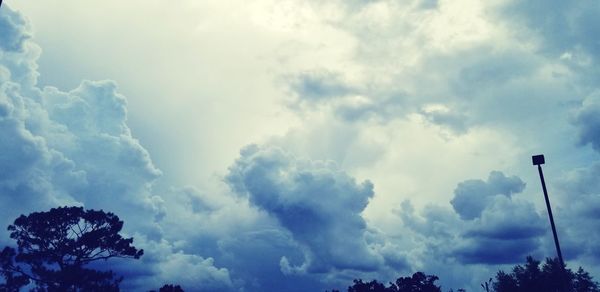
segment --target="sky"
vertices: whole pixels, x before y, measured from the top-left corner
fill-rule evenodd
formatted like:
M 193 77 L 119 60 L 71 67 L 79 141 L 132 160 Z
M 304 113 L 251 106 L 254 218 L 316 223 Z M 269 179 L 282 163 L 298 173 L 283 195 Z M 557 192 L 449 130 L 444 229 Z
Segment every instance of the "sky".
M 569 268 L 581 266 L 600 278 L 600 155 L 600 3 L 596 1 L 518 0 L 345 0 L 234 0 L 28 1 L 5 0 L 0 10 L 0 212 L 0 225 L 7 226 L 19 215 L 69 204 L 113 212 L 125 222 L 124 233 L 146 252 L 140 260 L 114 261 L 111 268 L 124 277 L 123 290 L 142 291 L 177 282 L 187 291 L 320 291 L 346 288 L 354 278 L 387 281 L 418 271 L 438 275 L 444 291 L 460 288 L 475 291 L 499 270 L 523 262 L 528 254 L 540 259 L 556 255 L 536 167 L 531 165 L 531 155 L 545 154 L 544 170 L 563 251 Z M 6 231 L 0 231 L 0 245 L 12 244 Z

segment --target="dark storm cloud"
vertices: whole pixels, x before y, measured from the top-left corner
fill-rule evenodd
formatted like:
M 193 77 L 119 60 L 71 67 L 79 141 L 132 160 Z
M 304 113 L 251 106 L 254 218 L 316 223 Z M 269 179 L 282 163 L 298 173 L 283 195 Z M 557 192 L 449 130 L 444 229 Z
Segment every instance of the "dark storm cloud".
M 540 246 L 540 237 L 545 234 L 546 226 L 542 218 L 531 203 L 501 196 L 496 196 L 490 205 L 484 209 L 480 219 L 476 220 L 471 226 L 466 228 L 462 235 L 464 242 L 454 251 L 456 256 L 465 263 L 483 263 L 488 264 L 513 263 L 521 261 L 525 256 L 537 253 Z
M 455 256 L 465 263 L 485 263 L 489 264 L 512 263 L 520 261 L 523 257 L 536 251 L 539 245 L 539 237 L 543 235 L 545 231 L 543 221 L 531 203 L 513 198 L 514 194 L 522 192 L 526 184 L 517 176 L 508 177 L 498 171 L 492 171 L 486 181 L 478 180 L 468 180 L 458 184 L 451 204 L 462 220 L 471 220 L 461 232 L 463 240 L 454 251 Z
M 220 260 L 231 268 L 232 277 L 243 279 L 243 286 L 252 291 L 284 290 L 289 291 L 317 291 L 321 286 L 319 279 L 302 275 L 293 275 L 281 273 L 281 263 L 283 256 L 293 262 L 302 262 L 304 258 L 302 250 L 287 231 L 273 228 L 246 232 L 219 241 L 219 247 L 225 254 Z M 295 285 L 289 285 L 292 281 Z
M 304 262 L 295 263 L 286 257 L 282 258 L 282 272 L 287 273 L 325 273 L 334 269 L 350 269 L 366 271 L 376 270 L 383 262 L 383 258 L 370 249 L 365 240 L 366 223 L 360 215 L 373 195 L 373 185 L 368 181 L 358 183 L 335 165 L 329 162 L 298 159 L 278 148 L 250 146 L 241 151 L 241 156 L 231 168 L 227 180 L 235 191 L 243 195 L 248 195 L 250 202 L 277 218 L 281 225 L 290 231 L 295 241 L 302 245 L 305 251 Z
M 538 247 L 539 243 L 528 238 L 502 241 L 484 238 L 477 241 L 467 241 L 465 245 L 461 246 L 455 251 L 455 255 L 464 263 L 473 264 L 508 264 L 521 262 L 526 257 L 534 250 Z

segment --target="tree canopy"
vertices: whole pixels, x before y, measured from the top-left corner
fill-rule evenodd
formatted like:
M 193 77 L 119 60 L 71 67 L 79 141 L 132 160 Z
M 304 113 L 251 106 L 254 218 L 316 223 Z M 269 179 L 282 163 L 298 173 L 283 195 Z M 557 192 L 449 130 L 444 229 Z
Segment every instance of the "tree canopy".
M 508 273 L 502 270 L 497 273 L 495 278 L 492 282 L 493 291 L 498 292 L 515 292 L 538 291 L 549 291 L 547 292 L 560 291 L 589 292 L 600 292 L 599 284 L 580 266 L 576 273 L 565 267 L 565 274 L 558 259 L 553 259 L 547 258 L 542 266 L 540 267 L 541 262 L 536 260 L 531 257 L 527 257 L 525 265 L 518 265 L 512 268 L 512 272 Z
M 369 282 L 365 282 L 361 279 L 355 279 L 352 286 L 348 287 L 347 291 L 350 292 L 441 292 L 441 288 L 434 283 L 440 278 L 434 275 L 427 275 L 421 272 L 416 272 L 410 277 L 400 277 L 393 283 L 389 282 L 389 287 L 375 280 Z M 332 290 L 332 292 L 340 292 L 337 290 Z
M 541 262 L 536 260 L 531 257 L 527 257 L 525 265 L 515 265 L 510 273 L 500 270 L 494 278 L 481 284 L 481 288 L 485 291 L 490 292 L 530 292 L 534 291 L 553 292 L 600 292 L 599 284 L 593 280 L 592 276 L 580 266 L 576 273 L 565 267 L 566 277 L 558 259 L 547 259 L 541 266 Z M 434 284 L 439 278 L 434 275 L 427 275 L 421 272 L 416 272 L 410 277 L 400 277 L 394 283 L 390 282 L 388 286 L 376 280 L 365 282 L 361 279 L 355 279 L 352 286 L 347 287 L 347 292 L 442 292 L 441 287 Z M 465 289 L 458 289 L 457 292 L 465 292 Z M 332 292 L 340 292 L 337 290 L 332 290 Z
M 21 287 L 33 282 L 36 287 L 36 291 L 117 291 L 122 278 L 117 276 L 111 271 L 100 271 L 87 268 L 89 263 L 112 258 L 128 258 L 139 259 L 143 254 L 143 250 L 139 250 L 132 246 L 133 238 L 123 238 L 119 233 L 124 225 L 115 214 L 102 211 L 85 210 L 81 207 L 62 207 L 54 208 L 47 212 L 36 212 L 18 217 L 13 224 L 8 226 L 10 237 L 17 241 L 17 249 L 6 246 L 0 254 L 0 272 L 6 282 L 0 285 L 0 290 L 17 291 Z
M 180 285 L 166 284 L 165 285 L 161 287 L 158 291 L 159 292 L 184 292 Z M 156 292 L 156 290 L 152 290 L 148 292 Z

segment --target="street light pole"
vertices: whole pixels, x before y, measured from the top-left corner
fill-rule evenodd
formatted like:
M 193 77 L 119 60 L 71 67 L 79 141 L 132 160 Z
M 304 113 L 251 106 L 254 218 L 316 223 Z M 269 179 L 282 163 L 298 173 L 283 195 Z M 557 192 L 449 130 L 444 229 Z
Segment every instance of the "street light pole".
M 545 163 L 545 159 L 543 155 L 536 155 L 532 157 L 533 165 L 537 165 L 542 187 L 544 193 L 545 201 L 552 230 L 556 249 L 558 257 L 564 276 L 564 280 L 567 281 L 565 266 L 560 246 L 555 224 L 551 207 L 547 190 L 545 182 L 541 165 Z
M 532 157 L 533 165 L 537 165 L 542 187 L 544 193 L 546 205 L 552 230 L 558 257 L 561 265 L 564 267 L 564 263 L 560 246 L 556 229 L 552 211 L 547 190 L 545 182 L 541 165 L 545 163 L 545 159 L 543 155 L 536 155 Z

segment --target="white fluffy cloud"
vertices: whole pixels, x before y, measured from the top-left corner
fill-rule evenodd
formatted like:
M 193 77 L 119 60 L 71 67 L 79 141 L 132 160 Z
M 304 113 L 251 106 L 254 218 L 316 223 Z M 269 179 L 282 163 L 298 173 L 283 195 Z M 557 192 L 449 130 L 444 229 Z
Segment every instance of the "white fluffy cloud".
M 116 84 L 111 81 L 85 81 L 73 91 L 65 92 L 53 87 L 37 88 L 36 83 L 36 59 L 40 49 L 30 39 L 25 20 L 17 13 L 3 6 L 0 12 L 0 73 L 0 162 L 2 166 L 0 173 L 0 198 L 3 217 L 1 224 L 5 226 L 20 214 L 43 210 L 60 205 L 81 205 L 91 209 L 103 209 L 118 214 L 125 222 L 125 232 L 139 239 L 134 242 L 138 248 L 144 248 L 147 252 L 142 265 L 127 265 L 124 271 L 137 267 L 147 272 L 146 276 L 156 280 L 151 283 L 135 278 L 123 284 L 131 289 L 150 289 L 162 285 L 161 281 L 178 281 L 185 285 L 202 287 L 211 290 L 215 287 L 233 287 L 227 270 L 215 267 L 212 259 L 183 253 L 164 240 L 160 222 L 164 212 L 162 198 L 152 194 L 152 183 L 162 174 L 153 164 L 148 153 L 132 135 L 127 123 L 126 99 L 117 92 Z M 2 242 L 8 244 L 7 236 L 3 236 Z

